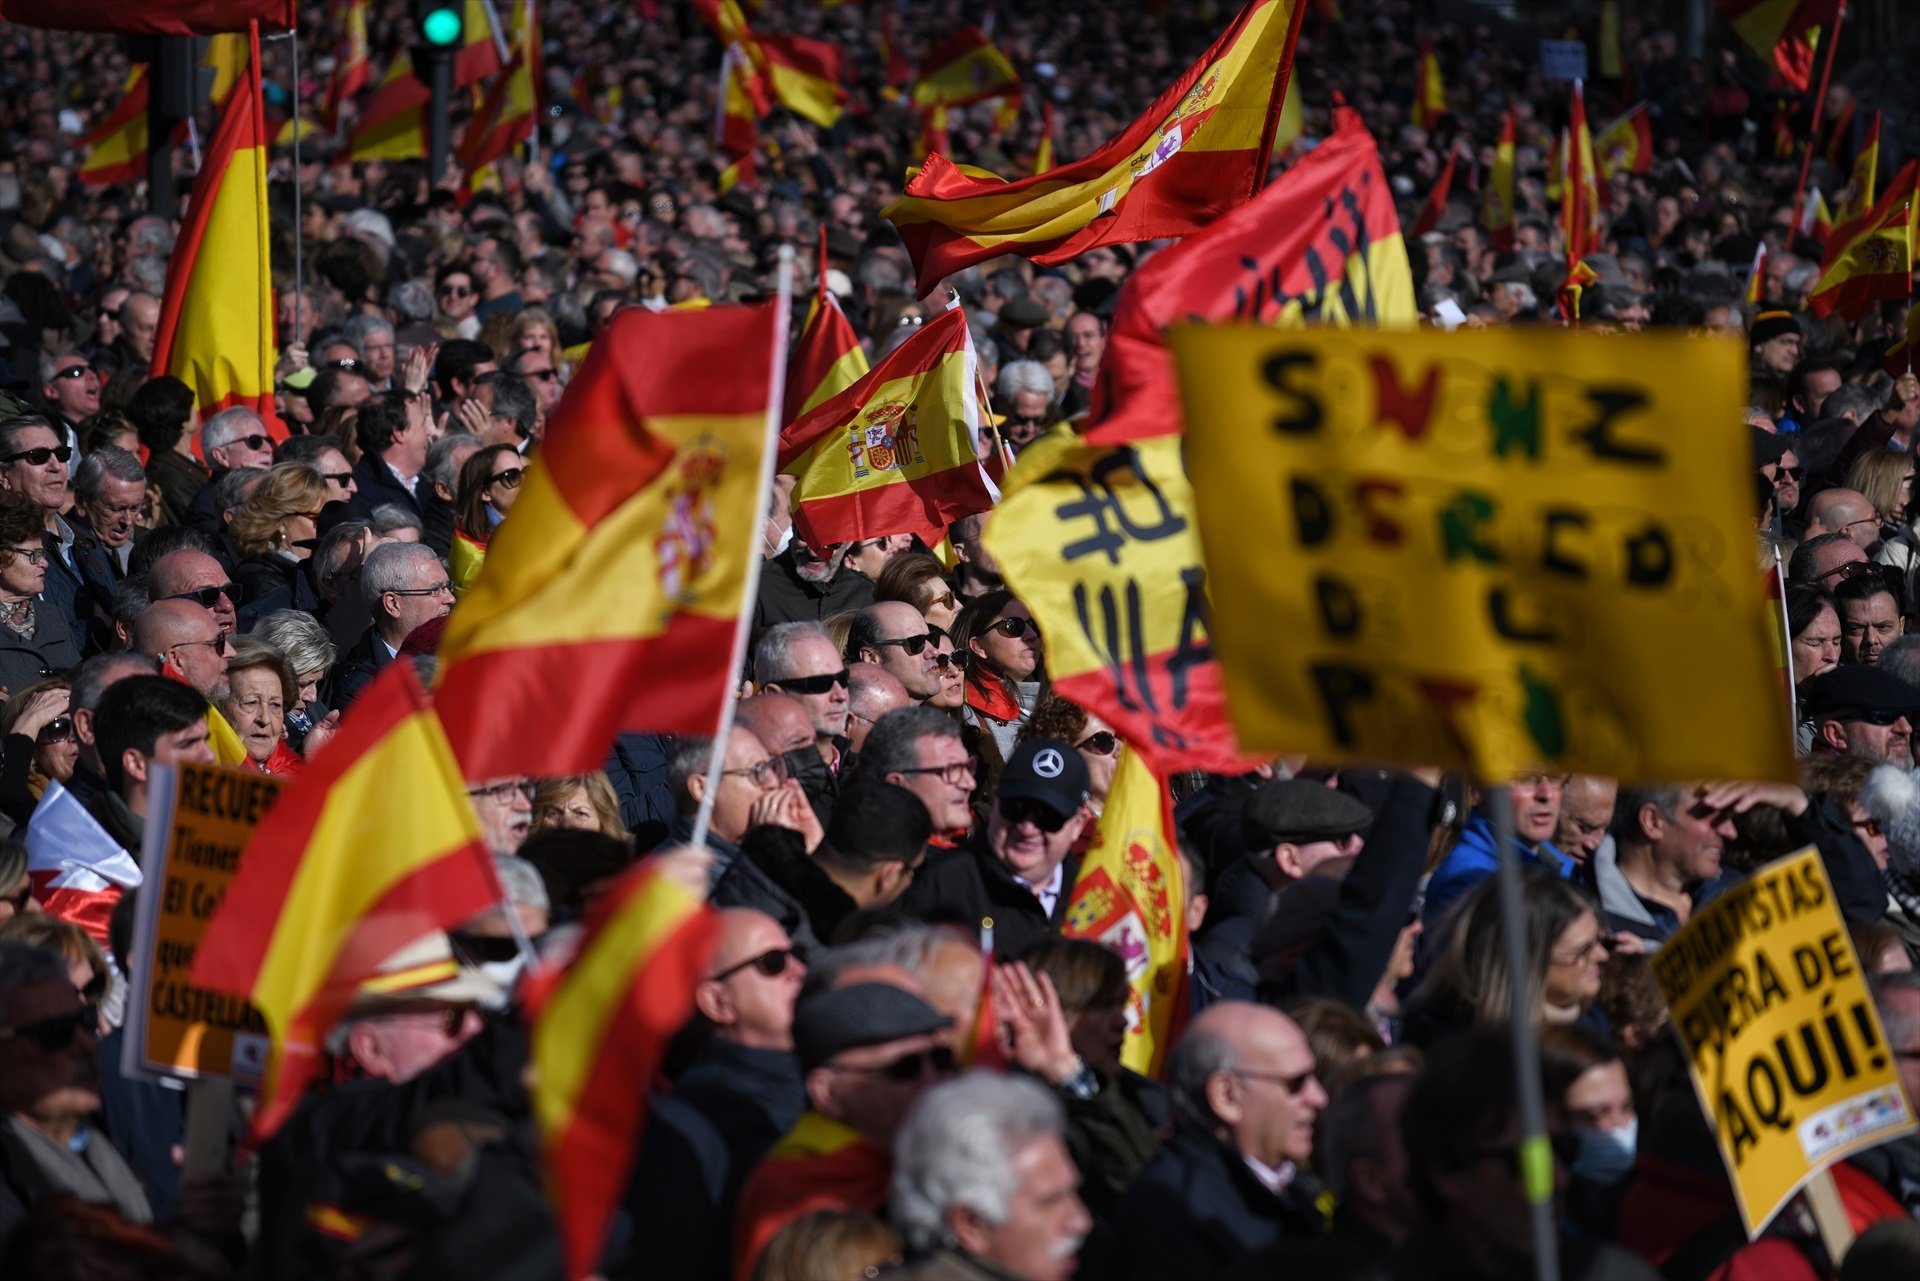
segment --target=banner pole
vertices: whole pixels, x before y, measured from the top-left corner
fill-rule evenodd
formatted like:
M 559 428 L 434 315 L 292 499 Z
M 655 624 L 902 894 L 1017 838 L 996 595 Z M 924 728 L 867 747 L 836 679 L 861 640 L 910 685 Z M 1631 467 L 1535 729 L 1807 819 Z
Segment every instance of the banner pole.
M 1790 227 L 1798 228 L 1813 152 L 1817 144 L 1824 108 L 1824 101 L 1839 43 L 1840 32 L 1846 16 L 1846 0 L 1839 0 L 1832 30 L 1822 34 L 1822 39 L 1828 45 L 1817 93 L 1814 100 L 1813 115 L 1807 143 L 1799 173 L 1791 213 Z
M 303 177 L 301 156 L 302 126 L 302 110 L 300 92 L 300 65 L 297 21 L 290 30 L 291 50 L 293 114 L 292 160 L 293 164 L 293 223 L 294 269 L 293 332 L 283 343 L 300 341 L 304 282 L 303 267 L 303 251 L 304 229 L 302 207 L 302 187 Z
M 1794 669 L 1791 647 L 1792 635 L 1785 585 L 1785 573 L 1778 544 L 1774 543 L 1772 549 L 1777 600 L 1782 631 L 1783 650 L 1789 675 L 1790 724 L 1796 728 L 1799 723 L 1797 697 L 1797 674 Z
M 782 244 L 779 250 L 775 324 L 768 403 L 761 460 L 756 517 L 749 529 L 764 530 L 771 499 L 779 435 L 782 427 L 786 362 L 793 290 L 794 250 L 790 244 Z M 705 777 L 705 787 L 688 844 L 698 847 L 706 843 L 728 738 L 734 722 L 736 697 L 723 698 Z M 763 559 L 756 548 L 749 556 L 732 647 L 729 673 L 738 673 L 743 663 Z
M 1532 993 L 1526 978 L 1531 964 L 1525 934 L 1520 862 L 1517 851 L 1510 787 L 1503 785 L 1489 789 L 1483 802 L 1492 816 L 1498 859 L 1498 887 L 1511 995 L 1511 1032 L 1520 1108 L 1520 1161 L 1523 1189 L 1527 1198 L 1537 1281 L 1560 1281 L 1553 1206 L 1555 1160 L 1547 1135 L 1536 1031 L 1533 1024 Z

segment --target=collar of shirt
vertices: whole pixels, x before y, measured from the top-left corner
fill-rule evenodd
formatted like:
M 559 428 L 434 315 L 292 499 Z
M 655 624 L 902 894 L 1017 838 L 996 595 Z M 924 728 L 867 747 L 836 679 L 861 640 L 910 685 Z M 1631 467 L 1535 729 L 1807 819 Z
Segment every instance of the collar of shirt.
M 1047 915 L 1051 918 L 1062 887 L 1064 871 L 1063 865 L 1056 865 L 1051 876 L 1046 883 L 1037 886 L 1016 875 L 1012 878 L 1035 894 Z
M 411 494 L 417 493 L 418 475 L 409 476 L 400 472 L 383 458 L 381 462 L 404 488 Z
M 1258 1180 L 1271 1192 L 1278 1196 L 1292 1181 L 1295 1175 L 1295 1168 L 1291 1162 L 1284 1162 L 1278 1167 L 1268 1167 L 1253 1157 L 1243 1155 L 1242 1159 Z

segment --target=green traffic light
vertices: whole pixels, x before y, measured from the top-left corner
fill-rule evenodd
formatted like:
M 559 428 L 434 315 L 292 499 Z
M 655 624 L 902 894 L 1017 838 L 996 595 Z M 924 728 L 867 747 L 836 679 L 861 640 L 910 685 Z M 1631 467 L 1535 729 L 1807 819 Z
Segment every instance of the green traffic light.
M 443 7 L 429 11 L 421 21 L 422 36 L 430 44 L 436 46 L 449 46 L 461 41 L 463 26 L 462 17 L 458 9 L 451 7 Z

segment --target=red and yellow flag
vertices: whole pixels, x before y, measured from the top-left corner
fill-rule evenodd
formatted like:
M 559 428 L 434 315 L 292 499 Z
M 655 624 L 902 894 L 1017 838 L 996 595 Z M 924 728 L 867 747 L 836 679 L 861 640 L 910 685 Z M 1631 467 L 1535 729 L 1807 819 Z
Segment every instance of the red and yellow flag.
M 920 115 L 921 125 L 916 147 L 925 163 L 927 158 L 937 154 L 945 157 L 952 151 L 949 127 L 949 108 L 941 103 L 932 107 Z
M 1595 158 L 1600 178 L 1607 179 L 1621 173 L 1645 173 L 1651 169 L 1653 154 L 1649 107 L 1643 101 L 1607 125 L 1594 140 Z
M 908 94 L 911 105 L 924 112 L 936 106 L 958 106 L 1016 90 L 1020 80 L 1011 63 L 978 26 L 964 26 L 928 54 Z
M 468 122 L 455 154 L 458 165 L 472 180 L 486 167 L 510 154 L 512 150 L 532 137 L 539 109 L 535 69 L 539 53 L 539 28 L 529 13 L 522 28 L 517 34 L 511 57 Z
M 1264 183 L 1298 35 L 1303 0 L 1249 0 L 1223 35 L 1128 129 L 1087 156 L 1044 174 L 1006 182 L 965 172 L 943 157 L 932 157 L 909 181 L 903 197 L 882 213 L 896 224 L 913 258 L 922 295 L 930 294 L 937 281 L 967 266 L 1010 252 L 1047 266 L 1067 261 L 1094 246 L 1189 234 L 1253 196 Z
M 390 663 L 351 709 L 335 739 L 296 776 L 258 827 L 196 953 L 191 979 L 197 985 L 249 998 L 271 1028 L 273 1044 L 254 1125 L 256 1136 L 271 1135 L 294 1109 L 319 1062 L 326 1034 L 350 1006 L 355 987 L 395 953 L 436 929 L 450 928 L 500 902 L 501 893 L 460 773 L 410 662 Z
M 1575 263 L 1599 247 L 1600 204 L 1592 136 L 1587 122 L 1582 83 L 1576 80 L 1573 87 L 1569 141 L 1564 150 L 1565 181 L 1561 196 L 1561 226 L 1569 265 Z
M 454 83 L 457 88 L 476 85 L 498 74 L 504 65 L 501 40 L 495 28 L 493 7 L 488 0 L 464 0 L 463 45 L 454 58 Z
M 1767 252 L 1765 241 L 1757 243 L 1751 266 L 1749 278 L 1744 293 L 1745 301 L 1756 308 L 1763 302 L 1765 287 L 1765 267 Z
M 1035 154 L 1032 172 L 1036 175 L 1047 173 L 1054 167 L 1054 133 L 1055 127 L 1053 105 L 1051 99 L 1043 99 L 1041 131 Z
M 826 283 L 825 230 L 822 226 L 816 293 L 801 333 L 788 359 L 783 422 L 788 425 L 819 405 L 856 384 L 870 369 L 870 364 L 849 321 Z
M 1411 122 L 1418 128 L 1430 131 L 1447 112 L 1446 92 L 1438 59 L 1433 51 L 1431 37 L 1423 37 L 1416 70 L 1416 81 L 1411 112 Z
M 812 1109 L 803 1115 L 753 1170 L 742 1188 L 735 1217 L 732 1257 L 734 1281 L 748 1281 L 762 1252 L 783 1227 L 808 1213 L 825 1210 L 879 1213 L 886 1203 L 892 1169 L 891 1154 L 841 1122 Z
M 1855 158 L 1851 171 L 1848 193 L 1832 216 L 1841 224 L 1859 217 L 1872 208 L 1876 201 L 1877 168 L 1880 151 L 1881 112 L 1875 110 L 1869 126 L 1867 140 Z
M 716 125 L 716 138 L 722 151 L 734 160 L 736 167 L 744 166 L 748 172 L 737 176 L 749 176 L 759 143 L 758 120 L 770 107 L 756 98 L 756 91 L 763 91 L 743 50 L 736 46 L 729 46 L 723 53 L 721 80 L 724 87 L 718 106 Z
M 1808 90 L 1813 50 L 1806 34 L 1811 28 L 1828 27 L 1836 20 L 1844 0 L 1714 0 L 1720 13 L 1761 59 L 1774 66 L 1793 90 L 1802 93 Z
M 146 176 L 149 126 L 148 106 L 150 89 L 145 63 L 135 65 L 126 82 L 120 101 L 86 138 L 87 157 L 76 175 L 81 182 L 93 185 L 109 185 L 140 180 Z
M 187 383 L 203 416 L 238 404 L 257 410 L 277 438 L 286 432 L 274 409 L 274 337 L 275 297 L 269 256 L 270 222 L 266 191 L 269 137 L 264 121 L 256 34 L 248 67 L 222 115 L 191 193 L 189 209 L 169 264 L 155 341 L 153 374 L 169 374 Z
M 1808 307 L 1821 319 L 1837 311 L 1851 323 L 1860 320 L 1875 302 L 1909 297 L 1913 255 L 1913 209 L 1920 180 L 1920 161 L 1910 161 L 1896 176 L 1878 203 L 1865 215 L 1836 228 L 1822 262 L 1820 279 L 1809 296 Z
M 439 653 L 438 701 L 452 746 L 468 778 L 575 773 L 597 769 L 617 732 L 642 728 L 668 733 L 710 733 L 732 674 L 719 656 L 730 652 L 756 538 L 769 408 L 780 403 L 775 352 L 785 352 L 785 314 L 772 305 L 663 312 L 622 310 L 599 337 L 551 418 L 540 452 L 522 484 L 515 517 L 494 532 L 481 573 L 449 618 Z
M 904 89 L 912 83 L 914 77 L 912 65 L 901 51 L 896 33 L 893 6 L 884 6 L 881 13 L 878 34 L 885 70 L 886 93 L 897 98 L 897 91 Z
M 1516 112 L 1510 105 L 1505 116 L 1483 197 L 1479 222 L 1488 234 L 1490 246 L 1497 251 L 1512 251 L 1515 239 L 1516 209 L 1514 198 L 1514 177 L 1516 134 Z
M 344 31 L 334 70 L 329 81 L 322 114 L 330 127 L 338 128 L 342 105 L 371 83 L 371 65 L 366 13 L 368 0 L 348 0 L 344 16 Z
M 1171 794 L 1129 745 L 1122 748 L 1107 798 L 1073 887 L 1061 931 L 1063 937 L 1094 941 L 1126 958 L 1129 983 L 1127 1023 L 1119 1057 L 1124 1068 L 1158 1078 L 1167 1053 L 1184 1026 L 1190 1007 L 1187 985 L 1188 955 L 1184 879 L 1172 817 Z
M 590 1276 L 598 1265 L 612 1213 L 626 1187 L 646 1117 L 649 1082 L 672 1039 L 692 1015 L 695 988 L 704 978 L 719 924 L 717 916 L 694 891 L 649 862 L 628 873 L 591 911 L 582 943 L 564 973 L 547 984 L 534 983 L 529 1002 L 532 1018 L 530 1095 L 551 1195 L 571 1277 Z
M 1449 152 L 1434 187 L 1417 218 L 1411 233 L 1416 239 L 1436 229 L 1446 209 L 1459 155 L 1459 147 L 1455 146 Z
M 348 142 L 349 160 L 357 161 L 376 159 L 418 159 L 426 157 L 426 110 L 431 96 L 428 87 L 415 76 L 409 50 L 400 49 L 377 87 L 362 108 L 358 126 Z
M 834 543 L 911 532 L 934 545 L 953 521 L 991 509 L 998 495 L 979 464 L 980 427 L 985 420 L 977 395 L 977 363 L 962 311 L 955 307 L 930 320 L 852 386 L 806 413 L 782 430 L 778 460 L 781 471 L 799 478 L 793 493 L 795 533 L 819 552 Z
M 247 33 L 243 30 L 222 33 L 210 36 L 200 65 L 211 73 L 209 96 L 210 105 L 217 111 L 223 107 L 243 77 L 248 63 L 249 46 Z
M 824 128 L 833 128 L 843 112 L 847 96 L 842 84 L 845 51 L 836 43 L 788 34 L 770 34 L 757 37 L 758 46 L 764 57 L 765 72 L 773 94 L 784 107 Z

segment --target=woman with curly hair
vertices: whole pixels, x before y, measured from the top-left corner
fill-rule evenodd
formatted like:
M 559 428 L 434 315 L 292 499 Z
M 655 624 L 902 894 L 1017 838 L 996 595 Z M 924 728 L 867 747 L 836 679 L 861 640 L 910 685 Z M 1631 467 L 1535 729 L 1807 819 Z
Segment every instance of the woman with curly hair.
M 80 661 L 79 647 L 63 609 L 39 598 L 45 584 L 49 554 L 44 543 L 45 527 L 42 509 L 21 493 L 0 491 L 0 688 L 19 691 L 47 677 L 65 672 Z
M 1120 739 L 1108 723 L 1064 697 L 1050 690 L 1040 698 L 1026 723 L 1020 728 L 1017 741 L 1023 742 L 1033 738 L 1049 738 L 1072 744 L 1081 756 L 1089 771 L 1089 805 L 1096 815 L 1100 813 L 1111 785 L 1118 759 Z
M 252 495 L 234 515 L 228 530 L 243 559 L 233 575 L 240 588 L 239 621 L 241 628 L 251 628 L 253 621 L 274 610 L 290 608 L 313 612 L 320 608 L 320 597 L 305 568 L 318 537 L 317 520 L 330 495 L 329 484 L 317 469 L 304 462 L 276 463 Z

